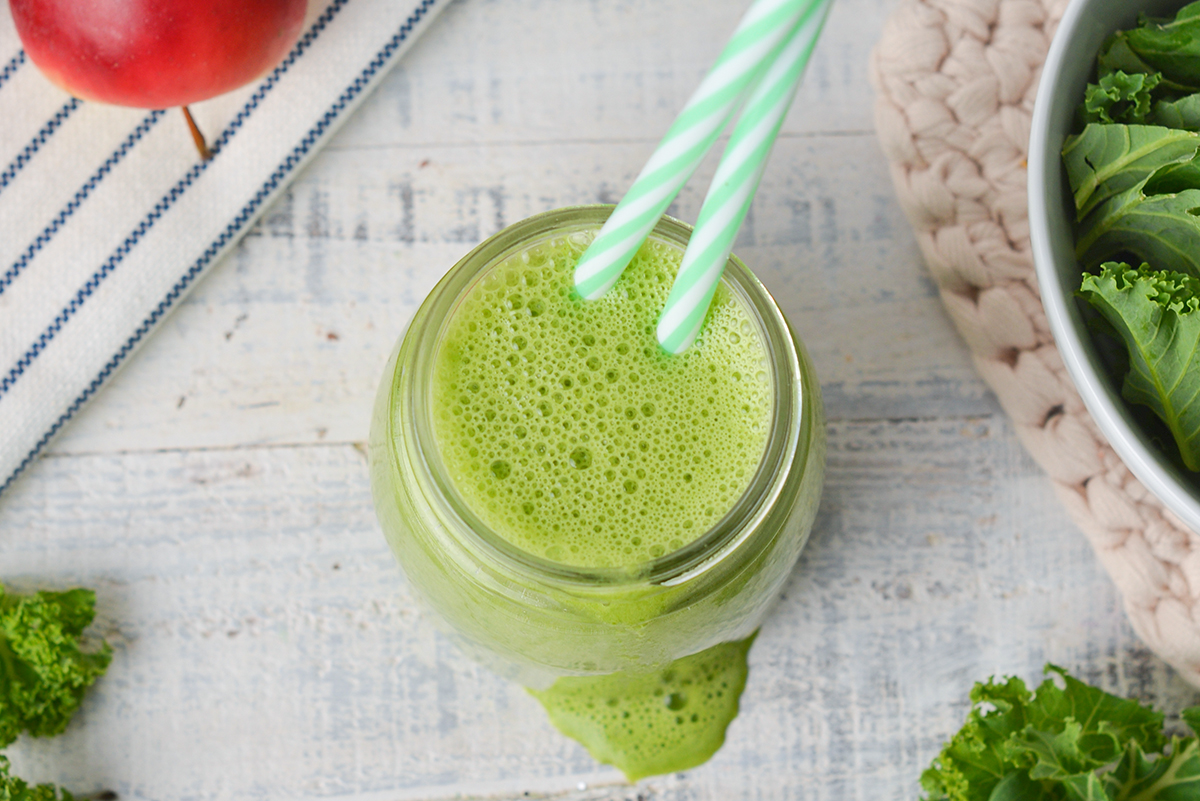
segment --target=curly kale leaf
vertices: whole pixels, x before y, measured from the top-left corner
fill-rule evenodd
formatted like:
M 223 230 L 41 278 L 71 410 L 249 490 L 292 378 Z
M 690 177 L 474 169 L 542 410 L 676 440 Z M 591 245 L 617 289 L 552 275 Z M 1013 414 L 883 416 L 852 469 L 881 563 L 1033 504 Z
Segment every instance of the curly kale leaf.
M 1064 684 L 1063 689 L 1050 679 L 1044 681 L 1027 707 L 1026 715 L 1030 726 L 1010 744 L 1011 748 L 1024 753 L 1035 763 L 1032 772 L 1034 778 L 1065 777 L 1104 765 L 1118 758 L 1127 743 L 1134 742 L 1149 750 L 1161 750 L 1163 743 L 1163 715 L 1132 700 L 1120 698 L 1069 676 L 1062 668 L 1050 665 L 1045 669 L 1060 676 Z
M 1121 760 L 1106 778 L 1106 784 L 1112 791 L 1109 797 L 1119 799 L 1153 799 L 1166 801 L 1200 798 L 1200 744 L 1195 737 L 1177 738 L 1171 740 L 1165 754 L 1150 759 L 1136 744 L 1130 744 Z
M 1200 798 L 1200 759 L 1196 737 L 1164 739 L 1163 715 L 1133 700 L 1119 698 L 1077 680 L 1051 664 L 1046 670 L 1060 675 L 1063 688 L 1048 678 L 1031 694 L 1019 678 L 977 684 L 971 694 L 973 706 L 964 725 L 920 779 L 930 801 L 1182 801 Z M 1200 708 L 1183 713 L 1188 724 L 1200 723 Z
M 89 589 L 75 589 L 62 592 L 45 591 L 26 596 L 7 593 L 0 585 L 0 748 L 8 745 L 24 730 L 35 736 L 55 735 L 63 731 L 80 705 L 85 691 L 106 669 L 111 659 L 111 649 L 105 642 L 95 652 L 85 652 L 79 648 L 79 637 L 94 618 L 95 594 Z
M 1137 271 L 1124 263 L 1108 263 L 1102 266 L 1100 275 L 1084 275 L 1080 293 L 1117 331 L 1129 352 L 1129 371 L 1124 380 L 1121 394 L 1130 402 L 1148 406 L 1170 429 L 1185 465 L 1191 470 L 1200 470 L 1200 278 L 1171 271 L 1156 271 L 1144 264 Z
M 1107 40 L 1098 57 L 1100 76 L 1122 71 L 1128 74 L 1161 72 L 1164 88 L 1186 93 L 1200 91 L 1200 2 L 1193 2 L 1180 9 L 1173 20 L 1155 19 L 1143 16 L 1136 28 L 1118 32 Z
M 32 787 L 19 778 L 10 775 L 10 762 L 0 754 L 0 801 L 75 801 L 75 797 L 65 790 L 59 790 L 49 784 L 40 784 Z
M 1000 684 L 992 680 L 976 684 L 970 695 L 973 706 L 962 728 L 953 737 L 930 767 L 922 773 L 920 781 L 931 801 L 988 801 L 1003 783 L 1012 790 L 1028 791 L 1027 771 L 1023 781 L 1007 778 L 1014 772 L 1006 745 L 1008 737 L 1026 726 L 1025 710 L 1032 696 L 1021 679 L 1013 677 Z M 1017 789 L 1010 786 L 1019 782 L 1023 785 Z M 1027 797 L 1037 798 L 1036 794 Z
M 1085 93 L 1084 112 L 1086 121 L 1090 123 L 1115 123 L 1138 124 L 1146 122 L 1152 110 L 1152 92 L 1162 79 L 1160 73 L 1129 73 L 1119 70 L 1099 78 L 1098 84 L 1089 84 Z

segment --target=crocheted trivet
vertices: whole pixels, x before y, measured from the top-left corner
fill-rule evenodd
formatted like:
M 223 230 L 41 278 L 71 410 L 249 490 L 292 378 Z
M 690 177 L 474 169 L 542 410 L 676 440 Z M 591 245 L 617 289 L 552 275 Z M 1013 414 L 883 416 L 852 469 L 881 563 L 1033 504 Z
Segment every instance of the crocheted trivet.
M 972 351 L 974 363 L 1010 417 L 1023 444 L 1051 478 L 1057 492 L 1122 593 L 1133 628 L 1148 645 L 1193 684 L 1200 684 L 1200 538 L 1168 511 L 1130 474 L 1091 420 L 1065 368 L 1048 327 L 1038 291 L 1029 242 L 1025 169 L 1032 110 L 1041 66 L 1066 0 L 903 0 L 888 21 L 871 58 L 871 78 L 876 91 L 876 132 L 891 166 L 896 190 L 949 314 Z

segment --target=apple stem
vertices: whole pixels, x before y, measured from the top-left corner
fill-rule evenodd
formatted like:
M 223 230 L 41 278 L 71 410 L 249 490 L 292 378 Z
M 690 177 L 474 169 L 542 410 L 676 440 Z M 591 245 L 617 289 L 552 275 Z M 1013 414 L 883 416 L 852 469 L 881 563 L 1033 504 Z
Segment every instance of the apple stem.
M 186 105 L 181 107 L 196 147 L 202 159 L 206 161 L 212 158 L 212 152 L 208 147 L 204 137 Z

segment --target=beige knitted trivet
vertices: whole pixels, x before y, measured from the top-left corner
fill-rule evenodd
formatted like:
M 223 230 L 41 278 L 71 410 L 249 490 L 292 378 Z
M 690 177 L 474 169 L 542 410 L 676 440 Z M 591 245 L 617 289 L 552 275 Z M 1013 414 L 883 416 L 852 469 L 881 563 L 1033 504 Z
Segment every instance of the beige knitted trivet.
M 890 164 L 896 190 L 948 312 L 973 353 L 974 362 L 1012 420 L 1025 447 L 1049 475 L 1056 490 L 1123 595 L 1128 616 L 1138 636 L 1193 684 L 1200 684 L 1200 537 L 1188 530 L 1131 475 L 1096 428 L 1063 365 L 1040 302 L 1029 242 L 1025 169 L 1032 111 L 1041 66 L 1066 0 L 900 0 L 871 56 L 871 78 L 876 91 L 876 132 Z

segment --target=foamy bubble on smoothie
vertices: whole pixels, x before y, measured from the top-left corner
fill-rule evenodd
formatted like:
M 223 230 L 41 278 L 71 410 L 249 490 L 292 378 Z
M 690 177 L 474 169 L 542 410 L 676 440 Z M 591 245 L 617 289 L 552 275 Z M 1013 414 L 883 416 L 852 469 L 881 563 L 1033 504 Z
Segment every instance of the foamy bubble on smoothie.
M 684 547 L 719 520 L 746 489 L 762 457 L 771 420 L 772 388 L 768 359 L 760 332 L 739 300 L 721 285 L 696 345 L 683 354 L 671 357 L 658 347 L 653 330 L 682 255 L 678 248 L 652 239 L 639 252 L 615 287 L 598 301 L 585 302 L 572 292 L 572 270 L 592 234 L 576 234 L 542 242 L 494 266 L 466 292 L 448 323 L 434 366 L 434 426 L 443 462 L 462 499 L 487 526 L 520 549 L 568 565 L 600 567 L 639 563 Z

